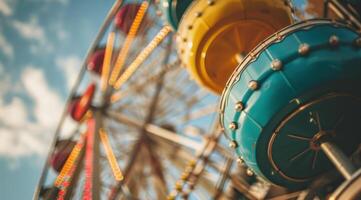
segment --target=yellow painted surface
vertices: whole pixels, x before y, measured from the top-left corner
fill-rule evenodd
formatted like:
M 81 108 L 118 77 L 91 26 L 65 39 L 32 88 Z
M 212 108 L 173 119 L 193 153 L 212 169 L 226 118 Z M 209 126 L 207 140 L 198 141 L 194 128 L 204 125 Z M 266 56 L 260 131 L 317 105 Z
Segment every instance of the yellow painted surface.
M 289 8 L 284 5 L 283 1 L 279 0 L 216 0 L 213 5 L 208 4 L 208 0 L 199 0 L 193 2 L 183 16 L 179 27 L 177 39 L 178 51 L 182 61 L 186 65 L 194 79 L 201 85 L 217 94 L 221 93 L 229 77 L 238 64 L 242 57 L 252 50 L 256 45 L 276 31 L 290 24 L 292 20 Z

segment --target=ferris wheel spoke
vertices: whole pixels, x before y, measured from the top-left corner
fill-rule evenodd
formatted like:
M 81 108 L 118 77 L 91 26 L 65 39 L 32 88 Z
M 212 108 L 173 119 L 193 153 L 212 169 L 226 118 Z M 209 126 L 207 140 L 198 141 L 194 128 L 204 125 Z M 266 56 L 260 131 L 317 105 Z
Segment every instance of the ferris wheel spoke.
M 165 100 L 166 98 L 165 96 L 162 101 L 168 103 L 160 107 L 163 109 L 158 112 L 158 116 L 161 116 L 160 119 L 168 119 L 168 120 L 172 119 L 181 115 L 186 116 L 189 114 L 191 107 L 196 104 L 194 102 L 194 98 L 190 97 L 189 96 L 180 94 L 180 93 L 172 95 L 172 93 L 167 96 L 168 97 L 172 99 L 170 99 Z M 200 89 L 199 91 L 195 92 L 193 92 L 193 94 L 198 95 L 198 93 L 201 93 Z M 184 108 L 180 107 L 182 106 L 186 106 Z M 173 106 L 176 105 L 178 106 Z
M 84 159 L 84 152 L 80 154 L 79 160 L 75 166 L 73 166 L 72 172 L 73 173 L 68 175 L 71 175 L 67 178 L 66 182 L 68 183 L 62 185 L 64 186 L 60 190 L 64 193 L 59 192 L 58 200 L 59 199 L 63 198 L 64 199 L 69 199 L 69 198 L 74 196 L 74 188 L 78 185 L 80 180 L 80 176 L 83 170 L 83 165 L 85 164 L 81 161 Z
M 114 31 L 112 31 L 108 36 L 105 50 L 105 54 L 102 66 L 101 83 L 101 87 L 103 94 L 107 90 L 107 86 L 108 78 L 110 70 L 114 44 L 116 35 Z
M 112 103 L 115 103 L 119 101 L 125 97 L 138 94 L 142 92 L 146 86 L 150 84 L 154 84 L 157 80 L 159 78 L 159 74 L 156 75 L 151 77 L 147 79 L 147 80 L 140 84 L 128 84 L 131 86 L 124 88 L 126 89 L 118 91 L 111 96 L 111 99 Z M 137 93 L 135 94 L 131 94 L 135 92 Z
M 143 107 L 146 107 L 141 105 L 132 103 L 133 104 L 128 104 L 128 105 L 122 108 L 122 110 L 118 110 L 117 112 L 121 112 L 129 116 L 133 117 L 134 119 L 141 120 L 145 115 Z
M 113 120 L 120 123 L 131 126 L 136 128 L 140 128 L 142 126 L 141 122 L 133 119 L 131 119 L 127 116 L 123 115 L 123 114 L 111 111 L 109 111 L 106 113 L 107 117 L 108 117 Z
M 132 148 L 132 150 L 129 155 L 129 159 L 124 171 L 124 181 L 118 183 L 112 187 L 111 192 L 109 196 L 109 200 L 113 200 L 116 199 L 123 185 L 128 183 L 131 178 L 131 175 L 135 169 L 135 165 L 140 156 L 139 156 L 142 152 L 142 148 L 143 140 L 138 140 L 137 143 L 134 144 Z M 132 194 L 135 196 L 137 196 L 135 192 L 134 194 L 132 190 Z M 129 188 L 135 189 L 135 187 L 131 187 Z
M 158 159 L 158 155 L 156 155 L 149 143 L 146 143 L 147 153 L 148 151 L 150 161 L 150 165 L 152 169 L 152 173 L 155 174 L 154 179 L 156 189 L 158 197 L 158 199 L 164 199 L 166 196 L 168 192 L 167 189 L 167 183 L 163 171 L 164 173 L 165 168 L 163 166 L 162 162 Z
M 147 60 L 148 61 L 140 64 L 144 67 L 140 67 L 137 69 L 137 73 L 131 78 L 130 77 L 126 83 L 124 83 L 124 89 L 128 86 L 138 85 L 142 79 L 144 77 L 148 77 L 152 75 L 156 75 L 160 74 L 159 72 L 163 70 L 161 69 L 156 68 L 153 66 L 162 65 L 161 62 L 165 58 L 167 54 L 165 53 L 158 53 L 160 54 L 156 56 L 158 57 L 151 58 L 150 56 Z M 159 79 L 152 79 L 153 81 L 157 81 Z M 133 60 L 136 59 L 135 57 Z M 157 47 L 160 48 L 162 47 Z
M 190 121 L 193 121 L 204 117 L 207 116 L 212 115 L 210 114 L 215 114 L 217 110 L 217 105 L 215 104 L 210 104 L 203 107 L 200 107 L 196 109 L 192 109 L 192 111 L 191 112 L 187 114 L 186 119 L 182 119 L 185 120 L 186 122 Z M 182 124 L 185 122 L 178 122 Z M 175 115 L 174 117 L 176 117 Z
M 152 134 L 152 135 L 160 137 L 169 141 L 175 144 L 180 145 L 187 148 L 192 149 L 196 151 L 202 148 L 203 146 L 203 142 L 199 143 L 192 140 L 179 134 L 174 133 L 170 131 L 155 125 L 151 124 L 147 124 L 146 127 L 147 132 Z
M 180 170 L 183 170 L 186 166 L 188 161 L 196 159 L 196 157 L 193 152 L 192 152 L 187 149 L 181 148 L 177 146 L 175 148 L 174 145 L 165 141 L 158 141 L 157 143 L 157 147 L 158 151 L 161 151 L 161 149 L 166 149 L 170 151 L 164 152 L 161 153 L 165 156 L 164 157 L 170 162 L 174 163 L 176 167 Z
M 213 199 L 218 199 L 223 195 L 226 182 L 226 181 L 229 177 L 229 174 L 231 170 L 231 168 L 233 164 L 233 159 L 229 158 L 230 159 L 227 159 L 225 164 L 224 169 L 222 173 L 221 174 L 220 172 L 221 176 L 217 184 L 217 189 L 215 190 L 216 192 L 214 194 Z
M 160 127 L 153 124 L 148 124 L 145 126 L 145 130 L 152 135 L 160 137 L 176 144 L 184 146 L 194 150 L 198 150 L 202 148 L 204 144 L 196 142 L 190 139 Z M 114 119 L 122 123 L 125 123 L 133 126 L 140 127 L 142 126 L 140 122 L 125 116 L 119 113 L 114 113 L 108 112 L 108 116 L 109 115 Z
M 204 92 L 204 91 L 199 89 L 199 90 L 194 91 L 190 93 L 191 92 L 184 92 L 184 94 L 181 94 L 179 90 L 177 94 L 173 94 L 175 95 L 177 95 L 177 97 L 176 99 L 180 101 L 182 101 L 178 103 L 185 105 L 189 107 L 189 108 L 201 103 L 203 99 L 207 97 L 208 93 Z M 167 109 L 172 109 L 172 107 L 171 105 L 167 106 L 170 107 Z M 170 93 L 171 97 L 173 95 L 170 91 Z M 185 94 L 194 94 L 192 95 L 187 95 Z M 173 101 L 168 101 L 171 102 Z M 173 90 L 169 90 L 171 91 Z
M 112 136 L 113 140 L 117 140 L 120 142 L 116 142 L 115 145 L 116 148 L 113 149 L 117 152 L 116 153 L 117 157 L 116 157 L 118 161 L 123 162 L 127 159 L 130 154 L 132 148 L 131 147 L 139 141 L 139 135 L 135 134 L 137 132 L 130 132 L 127 134 L 116 132 L 118 133 L 114 134 L 118 136 Z M 127 139 L 127 136 L 131 136 L 129 137 Z
M 163 107 L 159 108 L 159 112 L 157 113 L 157 117 L 156 121 L 161 124 L 169 121 L 172 122 L 175 115 L 176 117 L 179 112 L 180 114 L 188 112 L 186 108 L 184 106 L 180 105 L 176 106 L 172 104 L 167 104 L 169 105 L 163 105 L 161 106 Z
M 110 167 L 113 172 L 114 177 L 116 181 L 120 181 L 123 179 L 123 175 L 116 160 L 113 150 L 109 142 L 109 140 L 107 134 L 104 129 L 101 128 L 99 131 L 101 141 L 105 150 L 106 154 Z
M 138 83 L 140 81 L 135 81 L 130 83 L 122 90 L 115 92 L 111 97 L 111 102 L 114 103 L 118 102 L 119 101 L 123 98 L 129 96 L 133 93 L 135 92 L 138 93 L 142 91 L 144 87 L 148 85 L 153 83 L 159 79 L 161 75 L 161 73 L 170 71 L 170 70 L 174 69 L 174 65 L 175 67 L 179 61 L 176 62 L 171 64 L 170 63 L 170 67 L 165 67 L 164 70 L 160 71 L 160 73 L 158 73 L 152 76 L 148 75 L 144 77 L 148 77 L 144 82 Z M 152 65 L 149 65 L 149 66 L 145 68 L 151 68 Z
M 109 83 L 110 85 L 114 85 L 117 78 L 122 68 L 128 54 L 128 52 L 134 39 L 140 25 L 148 9 L 149 5 L 147 1 L 144 1 L 141 5 L 133 22 L 128 33 L 123 46 L 118 56 L 114 67 L 110 77 Z
M 154 38 L 142 51 L 122 74 L 114 83 L 114 87 L 115 89 L 119 89 L 135 72 L 138 68 L 151 53 L 160 43 L 168 34 L 171 30 L 172 29 L 168 26 L 164 26 L 158 33 Z

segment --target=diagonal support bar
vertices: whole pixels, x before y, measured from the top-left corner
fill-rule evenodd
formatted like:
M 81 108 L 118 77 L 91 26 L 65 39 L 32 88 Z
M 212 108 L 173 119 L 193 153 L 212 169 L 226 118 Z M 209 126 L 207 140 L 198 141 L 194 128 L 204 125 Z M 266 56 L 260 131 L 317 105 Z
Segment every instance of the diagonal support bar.
M 146 0 L 141 5 L 132 24 L 128 33 L 122 49 L 121 50 L 118 56 L 113 70 L 111 74 L 111 76 L 109 82 L 110 85 L 114 85 L 115 82 L 124 64 L 130 48 L 133 41 L 138 31 L 140 25 L 143 19 L 148 8 L 149 4 Z
M 165 25 L 154 38 L 143 50 L 135 59 L 125 71 L 119 78 L 114 85 L 114 89 L 119 89 L 133 74 L 144 61 L 152 52 L 163 40 L 168 34 L 171 30 L 170 26 Z

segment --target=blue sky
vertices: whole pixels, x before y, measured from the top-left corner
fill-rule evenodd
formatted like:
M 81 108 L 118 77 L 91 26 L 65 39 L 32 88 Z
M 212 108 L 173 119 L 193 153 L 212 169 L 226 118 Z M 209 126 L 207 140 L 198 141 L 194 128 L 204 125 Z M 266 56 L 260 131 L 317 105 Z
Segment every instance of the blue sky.
M 106 14 L 114 1 L 108 0 L 85 0 L 81 1 L 61 0 L 0 0 L 0 199 L 31 199 L 42 166 L 52 137 L 70 87 L 80 67 L 82 59 L 95 36 Z

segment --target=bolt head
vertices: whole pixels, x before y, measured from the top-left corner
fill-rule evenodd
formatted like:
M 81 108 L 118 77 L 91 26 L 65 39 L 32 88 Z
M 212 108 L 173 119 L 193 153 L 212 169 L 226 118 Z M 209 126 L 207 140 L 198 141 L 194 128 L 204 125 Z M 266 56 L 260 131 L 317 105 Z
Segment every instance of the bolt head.
M 248 176 L 253 176 L 254 174 L 254 173 L 251 169 L 247 168 L 246 173 Z
M 209 0 L 207 1 L 208 5 L 212 6 L 213 4 L 214 6 L 215 0 Z
M 257 90 L 259 87 L 258 82 L 254 80 L 253 80 L 248 83 L 248 87 L 252 90 Z
M 283 36 L 279 34 L 276 34 L 277 41 L 281 41 L 282 40 Z
M 271 66 L 272 70 L 277 71 L 281 70 L 283 65 L 282 66 L 282 62 L 278 59 L 276 59 L 272 61 Z
M 194 167 L 196 165 L 196 161 L 194 160 L 190 160 L 189 163 L 188 163 L 190 167 Z
M 175 196 L 171 195 L 169 195 L 168 197 L 167 195 L 167 200 L 175 200 Z
M 197 17 L 201 17 L 202 16 L 202 12 L 196 12 L 195 15 Z
M 236 123 L 234 122 L 233 122 L 229 124 L 229 129 L 234 130 L 236 130 L 238 127 Z
M 182 182 L 183 183 L 182 181 L 177 181 L 175 185 L 175 188 L 178 192 L 182 190 L 183 186 Z
M 251 52 L 249 55 L 249 56 L 251 59 L 252 60 L 256 59 L 256 55 L 255 54 Z
M 304 55 L 303 56 L 308 54 L 310 50 L 310 46 L 308 44 L 304 43 L 300 45 L 298 51 L 300 55 Z
M 238 157 L 240 158 L 237 158 L 237 163 L 238 163 L 242 165 L 245 163 L 242 157 Z
M 242 102 L 240 101 L 236 103 L 235 106 L 235 110 L 238 112 L 242 111 L 244 108 L 244 106 Z
M 338 46 L 339 42 L 339 38 L 335 35 L 333 35 L 329 38 L 329 42 L 331 46 Z
M 180 179 L 184 181 L 188 179 L 189 173 L 185 173 L 187 172 L 183 173 L 182 174 Z
M 238 147 L 238 143 L 237 145 L 236 141 L 232 141 L 229 143 L 229 147 L 234 149 Z

